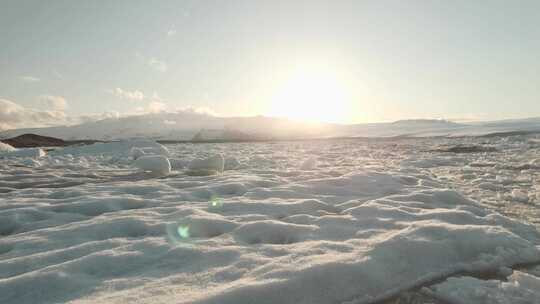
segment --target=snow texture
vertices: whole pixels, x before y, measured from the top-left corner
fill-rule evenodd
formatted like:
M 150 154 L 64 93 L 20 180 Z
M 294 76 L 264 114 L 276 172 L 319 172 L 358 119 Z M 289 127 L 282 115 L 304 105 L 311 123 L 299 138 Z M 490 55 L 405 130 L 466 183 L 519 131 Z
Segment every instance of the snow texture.
M 432 151 L 434 147 L 469 140 L 461 139 L 413 139 L 378 141 L 351 140 L 223 144 L 188 144 L 163 146 L 147 140 L 124 141 L 58 149 L 34 162 L 21 158 L 4 158 L 0 163 L 0 303 L 221 303 L 376 303 L 417 287 L 429 288 L 435 294 L 452 296 L 458 285 L 457 303 L 471 303 L 467 287 L 478 286 L 505 299 L 537 293 L 537 278 L 518 274 L 507 284 L 477 279 L 466 279 L 458 275 L 505 271 L 519 265 L 540 263 L 537 187 L 540 171 L 531 167 L 530 159 L 540 159 L 540 141 L 535 137 L 519 136 L 515 138 L 481 139 L 498 148 L 496 153 L 455 154 Z M 528 203 L 513 199 L 518 193 L 527 193 Z M 145 153 L 134 157 L 135 148 Z

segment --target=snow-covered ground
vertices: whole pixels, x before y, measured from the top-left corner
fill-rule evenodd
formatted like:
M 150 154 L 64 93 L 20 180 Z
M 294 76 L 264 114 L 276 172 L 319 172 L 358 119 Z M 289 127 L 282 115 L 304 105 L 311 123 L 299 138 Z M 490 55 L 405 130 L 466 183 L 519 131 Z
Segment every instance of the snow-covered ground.
M 533 271 L 540 261 L 540 140 L 532 135 L 501 138 L 406 139 L 396 140 L 337 140 L 266 143 L 188 144 L 163 146 L 147 141 L 102 144 L 51 151 L 46 155 L 5 148 L 0 154 L 0 303 L 390 303 L 400 301 L 411 292 L 441 303 L 538 303 L 539 271 Z M 497 148 L 497 152 L 453 154 L 439 150 L 463 144 Z

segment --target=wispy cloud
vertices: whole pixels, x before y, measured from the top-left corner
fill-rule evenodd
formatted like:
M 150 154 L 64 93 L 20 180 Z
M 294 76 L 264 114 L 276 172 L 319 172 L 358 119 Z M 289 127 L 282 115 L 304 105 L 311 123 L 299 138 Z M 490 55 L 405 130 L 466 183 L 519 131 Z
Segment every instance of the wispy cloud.
M 157 113 L 164 112 L 168 110 L 168 106 L 158 94 L 155 90 L 151 96 L 147 98 L 150 101 L 145 105 L 147 106 L 140 106 L 134 109 L 134 110 L 132 114 L 137 115 L 152 113 Z
M 197 114 L 213 116 L 218 116 L 218 113 L 212 109 L 208 107 L 196 107 L 191 106 L 187 107 L 178 107 L 174 110 L 177 112 L 184 112 Z
M 22 81 L 27 82 L 38 82 L 42 79 L 32 76 L 21 76 L 18 78 Z
M 64 97 L 60 96 L 44 95 L 42 95 L 38 97 L 41 103 L 41 104 L 54 111 L 65 111 L 66 107 L 67 107 L 67 103 Z
M 59 71 L 55 70 L 52 71 L 52 72 L 54 76 L 58 79 L 62 79 L 63 77 L 63 76 Z
M 157 71 L 164 72 L 166 72 L 168 68 L 166 63 L 163 61 L 156 59 L 158 58 L 152 57 L 148 60 L 147 64 L 151 67 Z
M 162 72 L 166 72 L 168 69 L 166 62 L 155 57 L 147 57 L 145 56 L 139 52 L 135 52 L 135 55 L 137 59 L 145 65 L 157 71 Z
M 142 91 L 136 90 L 131 91 L 122 89 L 117 87 L 115 89 L 108 91 L 112 94 L 117 97 L 130 100 L 139 101 L 144 100 L 145 96 Z
M 80 116 L 75 120 L 79 123 L 86 123 L 93 122 L 105 119 L 116 119 L 121 117 L 120 113 L 116 111 L 109 111 L 107 112 L 95 114 L 88 114 Z

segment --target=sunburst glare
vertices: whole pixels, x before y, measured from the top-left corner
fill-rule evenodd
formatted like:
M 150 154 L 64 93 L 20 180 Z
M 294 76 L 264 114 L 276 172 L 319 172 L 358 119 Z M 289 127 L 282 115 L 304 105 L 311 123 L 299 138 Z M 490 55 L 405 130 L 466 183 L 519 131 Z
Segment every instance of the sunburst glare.
M 351 99 L 349 91 L 343 78 L 330 69 L 316 66 L 298 68 L 281 84 L 271 99 L 270 111 L 269 115 L 274 116 L 300 120 L 324 122 L 344 122 L 347 118 L 351 108 Z

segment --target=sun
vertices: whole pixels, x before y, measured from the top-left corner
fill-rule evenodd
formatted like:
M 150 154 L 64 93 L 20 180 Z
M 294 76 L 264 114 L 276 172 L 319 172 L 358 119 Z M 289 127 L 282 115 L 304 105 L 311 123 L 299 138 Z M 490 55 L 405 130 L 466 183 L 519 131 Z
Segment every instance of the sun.
M 349 93 L 344 81 L 331 70 L 319 68 L 302 68 L 293 72 L 278 88 L 271 100 L 269 115 L 279 117 L 283 117 L 298 120 L 339 123 L 345 121 L 350 114 L 351 107 Z

